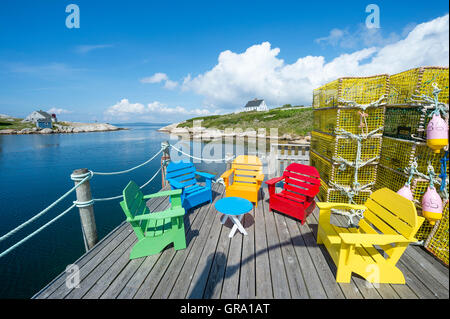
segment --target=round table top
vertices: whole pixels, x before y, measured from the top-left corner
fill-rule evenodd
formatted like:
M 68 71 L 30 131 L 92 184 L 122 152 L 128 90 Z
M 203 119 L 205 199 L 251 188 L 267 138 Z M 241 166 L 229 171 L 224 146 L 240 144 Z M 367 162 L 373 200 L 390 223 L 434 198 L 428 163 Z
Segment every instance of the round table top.
M 228 215 L 241 215 L 247 213 L 252 210 L 253 206 L 251 202 L 246 199 L 238 197 L 228 197 L 218 200 L 215 204 L 215 208 L 221 213 Z

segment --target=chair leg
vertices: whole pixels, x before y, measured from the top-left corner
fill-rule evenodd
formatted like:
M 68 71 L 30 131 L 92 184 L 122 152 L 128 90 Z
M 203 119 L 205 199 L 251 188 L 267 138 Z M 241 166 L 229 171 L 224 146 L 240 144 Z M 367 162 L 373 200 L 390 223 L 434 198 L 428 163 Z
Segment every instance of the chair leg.
M 350 283 L 352 271 L 346 267 L 338 267 L 337 272 L 336 278 L 336 282 L 343 283 Z
M 317 241 L 316 239 L 317 243 L 318 244 L 323 244 L 323 242 L 320 237 L 318 233 L 317 236 Z

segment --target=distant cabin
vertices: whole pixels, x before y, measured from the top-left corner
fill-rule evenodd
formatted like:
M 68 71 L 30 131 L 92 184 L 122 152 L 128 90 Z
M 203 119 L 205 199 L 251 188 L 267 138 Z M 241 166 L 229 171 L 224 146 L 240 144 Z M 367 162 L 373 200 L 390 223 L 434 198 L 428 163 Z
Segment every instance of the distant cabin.
M 45 111 L 39 110 L 40 111 L 35 111 L 33 112 L 24 119 L 23 122 L 30 122 L 35 123 L 38 128 L 52 128 L 52 122 L 57 122 L 56 115 L 54 114 L 51 115 Z
M 255 98 L 254 100 L 248 101 L 244 108 L 244 111 L 268 111 L 268 108 L 264 100 Z

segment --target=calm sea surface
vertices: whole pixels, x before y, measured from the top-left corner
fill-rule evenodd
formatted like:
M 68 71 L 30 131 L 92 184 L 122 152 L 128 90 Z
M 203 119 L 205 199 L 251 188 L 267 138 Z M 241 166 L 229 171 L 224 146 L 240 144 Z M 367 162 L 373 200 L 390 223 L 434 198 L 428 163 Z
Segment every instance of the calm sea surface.
M 120 131 L 71 134 L 33 135 L 0 135 L 0 236 L 24 222 L 42 210 L 62 195 L 75 184 L 69 179 L 72 171 L 78 168 L 87 168 L 94 171 L 107 172 L 127 169 L 143 162 L 159 150 L 161 142 L 170 138 L 167 134 L 156 132 L 161 125 L 143 124 L 126 126 L 131 130 Z M 76 208 L 1 259 L 0 260 L 0 298 L 29 298 L 42 288 L 85 252 L 78 211 Z M 130 173 L 112 176 L 94 176 L 91 182 L 93 198 L 109 197 L 121 194 L 128 181 L 133 180 L 140 185 L 146 182 L 160 166 L 159 155 L 153 162 Z M 125 219 L 118 200 L 95 203 L 94 209 L 99 239 L 105 236 Z M 75 199 L 74 192 L 42 217 L 0 244 L 0 253 L 35 230 L 70 206 Z M 202 164 L 195 165 L 200 170 L 218 175 L 224 171 L 225 164 Z M 142 190 L 147 194 L 159 191 L 161 187 L 161 175 Z

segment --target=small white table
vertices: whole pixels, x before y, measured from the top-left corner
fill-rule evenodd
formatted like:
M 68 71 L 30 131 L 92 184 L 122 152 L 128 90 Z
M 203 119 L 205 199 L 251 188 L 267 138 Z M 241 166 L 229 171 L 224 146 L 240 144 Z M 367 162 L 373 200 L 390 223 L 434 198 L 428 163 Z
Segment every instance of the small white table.
M 243 217 L 246 213 L 250 212 L 253 208 L 253 204 L 246 199 L 238 197 L 226 197 L 216 202 L 215 207 L 220 213 L 224 214 L 221 218 L 221 223 L 224 224 L 228 219 L 232 220 L 234 224 L 232 229 L 229 235 L 229 238 L 232 238 L 238 229 L 243 235 L 248 235 L 241 223 Z

